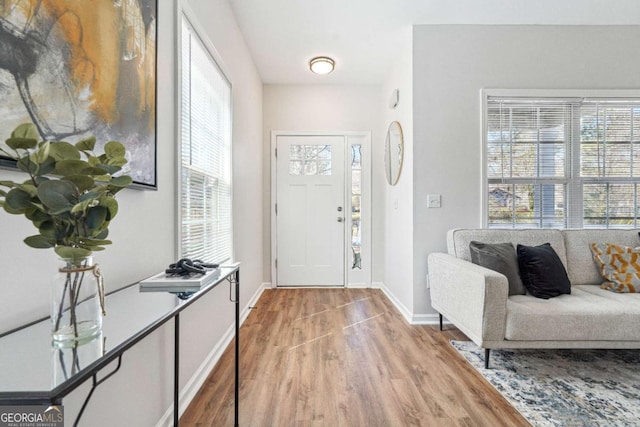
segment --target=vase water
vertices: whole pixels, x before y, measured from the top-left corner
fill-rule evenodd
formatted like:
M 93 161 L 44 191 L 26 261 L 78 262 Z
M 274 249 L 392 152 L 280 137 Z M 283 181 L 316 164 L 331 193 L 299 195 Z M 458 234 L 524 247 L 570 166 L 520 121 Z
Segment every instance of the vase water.
M 103 292 L 102 277 L 98 268 L 91 256 L 81 258 L 61 258 L 58 270 L 52 286 L 51 311 L 52 335 L 54 345 L 61 346 L 73 345 L 90 340 L 101 332 L 103 311 Z

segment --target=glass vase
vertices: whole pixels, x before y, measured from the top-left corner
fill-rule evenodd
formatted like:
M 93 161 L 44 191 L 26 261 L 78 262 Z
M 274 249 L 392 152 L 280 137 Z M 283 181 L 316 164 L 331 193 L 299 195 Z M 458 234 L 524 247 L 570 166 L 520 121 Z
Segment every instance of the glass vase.
M 75 375 L 80 371 L 96 361 L 105 354 L 105 345 L 106 339 L 101 332 L 93 337 L 89 338 L 89 341 L 80 343 L 76 341 L 66 343 L 69 345 L 61 346 L 55 346 L 52 352 L 52 388 L 55 388 Z
M 91 255 L 83 258 L 60 258 L 60 264 L 52 286 L 51 310 L 52 338 L 54 345 L 60 347 L 66 347 L 89 341 L 101 332 L 102 324 L 104 294 L 101 274 Z

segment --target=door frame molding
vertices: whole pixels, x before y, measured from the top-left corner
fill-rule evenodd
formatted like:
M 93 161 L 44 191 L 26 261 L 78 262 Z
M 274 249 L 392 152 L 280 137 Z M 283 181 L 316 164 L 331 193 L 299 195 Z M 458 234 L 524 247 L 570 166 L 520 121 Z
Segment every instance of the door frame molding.
M 346 206 L 351 207 L 350 189 L 351 179 L 351 146 L 350 139 L 362 139 L 362 156 L 361 160 L 363 169 L 362 180 L 362 202 L 361 206 L 365 213 L 362 218 L 363 229 L 362 233 L 367 237 L 367 247 L 363 244 L 362 263 L 367 266 L 362 278 L 351 285 L 349 278 L 350 265 L 347 261 L 351 246 L 350 242 L 351 228 L 345 224 L 344 240 L 345 248 L 349 249 L 345 254 L 343 261 L 345 266 L 344 272 L 344 287 L 371 287 L 372 258 L 371 237 L 371 226 L 372 222 L 371 207 L 371 197 L 372 193 L 371 180 L 371 131 L 293 131 L 271 130 L 270 160 L 271 168 L 271 198 L 269 211 L 271 226 L 271 282 L 272 288 L 276 288 L 278 283 L 276 263 L 277 249 L 277 219 L 275 213 L 275 208 L 277 200 L 277 168 L 276 149 L 278 136 L 299 136 L 303 137 L 322 136 L 340 136 L 345 138 L 345 190 L 344 194 L 345 202 L 345 215 L 350 225 L 350 218 L 346 215 L 347 211 Z

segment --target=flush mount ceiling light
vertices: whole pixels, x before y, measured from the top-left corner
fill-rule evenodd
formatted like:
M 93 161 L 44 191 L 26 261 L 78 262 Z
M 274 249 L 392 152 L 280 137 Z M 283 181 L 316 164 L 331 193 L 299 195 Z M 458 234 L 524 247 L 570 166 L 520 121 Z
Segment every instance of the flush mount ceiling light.
M 310 60 L 309 64 L 311 71 L 317 74 L 326 74 L 330 73 L 334 70 L 335 62 L 332 58 L 326 57 L 316 57 Z

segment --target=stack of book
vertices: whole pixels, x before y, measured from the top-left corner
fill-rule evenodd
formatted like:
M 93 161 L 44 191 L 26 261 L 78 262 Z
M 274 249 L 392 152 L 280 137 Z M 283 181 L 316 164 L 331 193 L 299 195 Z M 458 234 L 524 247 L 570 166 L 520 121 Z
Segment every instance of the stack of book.
M 140 282 L 140 291 L 145 292 L 163 291 L 166 292 L 195 292 L 219 278 L 220 274 L 220 269 L 216 268 L 207 271 L 205 274 L 193 274 L 180 276 L 168 275 L 165 273 L 160 273 Z

